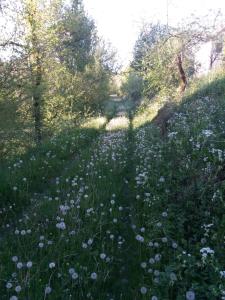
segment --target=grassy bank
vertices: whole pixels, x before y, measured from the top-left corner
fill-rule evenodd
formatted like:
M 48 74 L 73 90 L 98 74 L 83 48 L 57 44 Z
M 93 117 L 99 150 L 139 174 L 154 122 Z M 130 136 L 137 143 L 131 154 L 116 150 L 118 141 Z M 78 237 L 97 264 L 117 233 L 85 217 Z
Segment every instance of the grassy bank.
M 64 133 L 39 148 L 35 149 L 6 167 L 1 180 L 1 189 L 4 201 L 2 211 L 3 218 L 1 235 L 0 258 L 0 270 L 1 278 L 0 289 L 1 299 L 100 299 L 187 300 L 212 300 L 223 299 L 225 293 L 224 250 L 225 218 L 224 210 L 225 206 L 224 198 L 225 180 L 224 166 L 225 156 L 225 87 L 225 81 L 222 76 L 203 85 L 201 80 L 198 86 L 192 86 L 181 102 L 177 104 L 168 122 L 164 136 L 152 121 L 157 112 L 157 107 L 143 106 L 133 113 L 130 106 L 122 117 L 113 112 L 108 131 L 87 129 L 88 125 L 76 131 Z M 12 224 L 5 220 L 11 215 Z

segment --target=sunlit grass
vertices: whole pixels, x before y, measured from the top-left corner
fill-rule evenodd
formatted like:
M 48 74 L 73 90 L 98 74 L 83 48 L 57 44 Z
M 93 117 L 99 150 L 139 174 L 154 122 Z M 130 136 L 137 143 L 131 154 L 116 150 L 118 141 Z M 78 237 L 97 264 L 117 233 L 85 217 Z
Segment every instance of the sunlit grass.
M 99 129 L 103 128 L 106 124 L 107 122 L 107 118 L 103 116 L 98 116 L 100 117 L 94 117 L 89 119 L 82 124 L 81 123 L 81 128 L 92 128 Z
M 137 128 L 146 124 L 147 123 L 151 122 L 154 117 L 156 116 L 159 110 L 163 105 L 164 102 L 161 101 L 160 102 L 158 98 L 157 100 L 152 100 L 150 103 L 145 101 L 139 106 L 136 113 L 134 116 L 133 120 L 133 124 L 134 128 Z
M 115 117 L 109 121 L 109 122 L 106 126 L 106 130 L 109 131 L 124 130 L 129 128 L 129 119 L 125 116 L 121 116 L 119 117 Z

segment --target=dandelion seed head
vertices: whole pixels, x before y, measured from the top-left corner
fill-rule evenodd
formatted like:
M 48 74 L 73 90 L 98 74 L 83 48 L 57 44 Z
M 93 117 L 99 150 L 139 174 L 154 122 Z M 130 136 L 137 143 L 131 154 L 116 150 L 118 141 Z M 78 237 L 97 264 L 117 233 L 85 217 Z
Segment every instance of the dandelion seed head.
M 52 290 L 53 289 L 49 286 L 46 286 L 45 290 L 45 294 L 50 294 Z
M 70 276 L 71 275 L 75 273 L 75 269 L 74 268 L 70 268 L 68 272 L 69 272 Z
M 10 297 L 10 300 L 18 300 L 18 297 L 14 295 Z
M 18 257 L 17 256 L 13 256 L 12 259 L 13 262 L 17 262 L 18 261 Z
M 101 252 L 100 257 L 103 261 L 106 257 L 106 254 L 105 253 L 102 253 Z
M 61 222 L 56 224 L 56 227 L 61 230 L 65 230 L 66 228 L 66 226 L 64 222 L 62 220 Z
M 88 239 L 88 243 L 87 241 L 88 245 L 92 245 L 93 241 L 93 239 L 92 238 Z
M 143 286 L 143 288 L 142 286 L 140 290 L 141 294 L 145 295 L 147 292 L 147 288 Z
M 140 235 L 136 235 L 136 240 L 142 243 L 144 242 L 144 237 L 143 237 Z
M 28 267 L 26 268 L 31 268 L 33 264 L 32 261 L 28 261 L 26 265 Z
M 76 280 L 78 277 L 78 273 L 74 272 L 72 275 L 72 279 Z
M 97 278 L 97 274 L 94 272 L 90 274 L 92 275 L 90 276 L 92 280 L 96 280 Z
M 56 263 L 52 262 L 50 263 L 49 264 L 49 268 L 51 269 L 55 268 L 55 264 Z
M 141 264 L 141 268 L 145 269 L 147 267 L 147 263 L 146 262 L 142 262 Z
M 6 287 L 7 289 L 11 289 L 13 285 L 12 284 L 11 282 L 7 282 Z
M 39 248 L 43 248 L 44 247 L 44 243 L 40 242 L 38 245 Z
M 192 291 L 187 291 L 186 294 L 186 300 L 195 300 L 195 293 Z
M 17 268 L 20 269 L 23 267 L 23 263 L 22 262 L 18 262 L 17 264 Z
M 19 285 L 15 287 L 15 291 L 18 293 L 20 293 L 22 289 L 20 285 Z

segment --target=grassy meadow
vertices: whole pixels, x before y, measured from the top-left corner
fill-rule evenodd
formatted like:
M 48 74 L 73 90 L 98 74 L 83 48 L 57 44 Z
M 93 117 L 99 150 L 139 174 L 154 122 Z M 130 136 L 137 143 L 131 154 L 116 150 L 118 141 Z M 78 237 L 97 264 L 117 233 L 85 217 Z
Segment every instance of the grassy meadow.
M 166 0 L 164 4 L 151 1 L 124 1 L 122 6 L 114 1 L 54 0 L 0 0 L 0 263 L 0 300 L 225 300 L 225 67 L 225 11 L 219 3 L 204 3 L 204 15 L 196 3 Z M 198 7 L 195 14 L 187 15 Z M 157 18 L 152 13 L 158 11 Z
M 225 299 L 225 256 L 224 252 L 225 216 L 224 209 L 225 109 L 225 78 L 220 78 L 194 86 L 181 102 L 177 103 L 173 114 L 168 123 L 166 135 L 162 136 L 159 129 L 152 121 L 159 108 L 157 105 L 147 106 L 143 103 L 140 107 L 134 108 L 127 100 L 113 99 L 106 103 L 105 116 L 91 119 L 78 128 L 71 128 L 52 137 L 38 147 L 28 147 L 21 153 L 14 148 L 13 155 L 7 156 L 1 163 L 0 188 L 0 299 L 27 299 L 38 300 L 43 299 L 150 300 L 207 300 Z

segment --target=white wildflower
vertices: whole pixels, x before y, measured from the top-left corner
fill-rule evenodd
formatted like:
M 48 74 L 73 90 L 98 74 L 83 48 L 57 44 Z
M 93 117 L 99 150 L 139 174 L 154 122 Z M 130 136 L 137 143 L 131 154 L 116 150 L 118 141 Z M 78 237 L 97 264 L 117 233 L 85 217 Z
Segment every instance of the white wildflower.
M 192 291 L 187 291 L 186 294 L 186 300 L 195 300 L 195 293 Z
M 207 137 L 211 136 L 212 134 L 213 136 L 213 131 L 211 130 L 203 130 L 202 133 L 204 135 Z
M 79 276 L 78 275 L 75 271 L 72 275 L 72 279 L 76 280 Z
M 13 256 L 12 259 L 13 262 L 17 262 L 18 261 L 18 257 L 17 256 Z
M 165 181 L 165 179 L 162 175 L 159 179 L 159 182 L 164 183 Z
M 18 262 L 17 264 L 17 268 L 20 269 L 24 266 L 23 265 L 22 262 Z
M 168 240 L 167 237 L 163 237 L 162 240 L 163 243 L 167 243 Z
M 172 246 L 175 250 L 178 246 L 177 243 L 173 242 L 172 245 Z
M 90 276 L 92 280 L 96 280 L 97 278 L 97 274 L 94 272 L 90 274 L 92 275 Z
M 89 246 L 85 243 L 82 243 L 82 248 L 85 249 Z
M 26 265 L 28 267 L 26 268 L 31 268 L 33 264 L 32 261 L 28 261 Z
M 159 262 L 161 259 L 161 254 L 156 254 L 155 257 L 155 261 Z
M 46 286 L 45 290 L 45 294 L 50 294 L 52 290 L 50 286 Z
M 101 252 L 100 257 L 103 261 L 106 257 L 106 254 L 105 253 L 102 253 Z
M 7 289 L 11 289 L 13 285 L 12 284 L 11 282 L 7 282 L 6 287 Z
M 225 277 L 225 271 L 220 271 L 220 274 L 221 278 Z
M 143 237 L 140 235 L 136 235 L 136 240 L 142 243 L 144 242 L 144 237 Z
M 147 292 L 147 288 L 143 286 L 143 288 L 142 286 L 140 290 L 141 294 L 145 295 Z
M 51 269 L 55 268 L 55 264 L 56 263 L 52 262 L 50 263 L 49 264 L 49 268 Z
M 61 222 L 56 224 L 56 226 L 58 229 L 65 230 L 66 228 L 66 226 L 64 222 L 63 221 Z
M 71 275 L 75 273 L 75 269 L 74 268 L 70 268 L 68 272 L 69 272 L 70 276 Z
M 87 243 L 89 244 L 87 245 L 92 245 L 93 241 L 93 239 L 91 237 L 90 239 L 88 239 Z
M 155 263 L 155 259 L 154 258 L 150 258 L 149 261 L 150 264 L 154 264 Z
M 141 264 L 141 268 L 143 268 L 143 269 L 147 267 L 147 263 L 146 262 L 142 262 Z
M 200 252 L 203 256 L 204 253 L 209 254 L 214 254 L 214 250 L 213 250 L 209 247 L 205 247 L 201 249 L 200 248 Z
M 15 291 L 18 293 L 20 293 L 22 289 L 20 285 L 19 285 L 15 287 Z
M 39 248 L 43 248 L 44 247 L 44 243 L 41 242 L 38 244 Z

